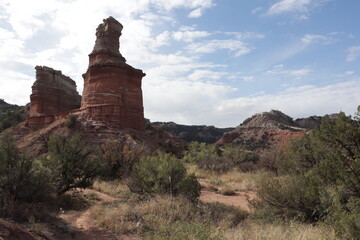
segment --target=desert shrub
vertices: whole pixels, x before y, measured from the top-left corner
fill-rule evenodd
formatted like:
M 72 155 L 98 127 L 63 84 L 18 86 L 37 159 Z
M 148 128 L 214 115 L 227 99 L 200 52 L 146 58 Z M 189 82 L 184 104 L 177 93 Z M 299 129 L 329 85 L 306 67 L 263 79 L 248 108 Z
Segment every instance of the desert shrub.
M 229 171 L 230 170 L 234 167 L 234 164 L 232 160 L 231 159 L 216 155 L 209 158 L 204 158 L 199 160 L 197 164 L 200 169 L 210 170 L 211 171 L 215 173 L 224 173 Z
M 223 188 L 225 189 L 221 190 L 221 194 L 227 196 L 231 196 L 236 195 L 236 193 L 233 189 L 229 188 Z
M 30 203 L 42 201 L 49 196 L 48 190 L 50 186 L 47 180 L 49 179 L 46 171 L 35 164 L 33 166 L 33 160 L 25 154 L 23 153 L 16 147 L 15 142 L 10 136 L 3 136 L 0 142 L 0 206 L 2 209 L 2 214 L 13 218 L 20 219 L 22 215 L 23 211 L 17 211 L 26 203 Z
M 24 111 L 20 107 L 16 107 L 16 108 L 12 110 L 8 110 L 4 109 L 5 113 L 1 114 L 0 115 L 0 131 L 4 130 L 13 126 L 14 126 L 24 120 Z
M 193 163 L 197 163 L 201 161 L 206 161 L 207 159 L 211 159 L 218 156 L 219 151 L 216 147 L 216 146 L 204 143 L 195 142 L 191 142 L 188 147 L 188 149 L 185 153 L 183 160 L 186 162 Z
M 236 166 L 238 166 L 242 163 L 246 162 L 250 162 L 257 163 L 259 160 L 259 154 L 253 151 L 246 150 L 238 146 L 234 146 L 228 145 L 230 146 L 225 146 L 224 150 L 222 155 L 226 158 L 227 158 L 231 159 Z
M 200 186 L 195 177 L 193 176 L 187 176 L 186 169 L 182 162 L 175 157 L 169 154 L 158 152 L 158 154 L 154 156 L 144 156 L 134 165 L 131 178 L 129 183 L 129 187 L 131 191 L 142 194 L 163 194 L 178 195 L 180 194 L 188 197 L 194 201 L 199 197 L 200 191 Z
M 322 207 L 319 190 L 317 184 L 310 179 L 303 176 L 287 176 L 277 177 L 270 175 L 266 175 L 259 181 L 258 186 L 257 193 L 259 197 L 263 202 L 261 211 L 267 215 L 275 215 L 287 220 L 292 220 L 294 219 L 309 222 L 315 222 L 322 218 L 324 211 Z M 266 216 L 266 218 L 271 218 L 270 216 Z
M 196 163 L 199 168 L 202 169 L 211 171 L 215 173 L 222 173 L 227 172 L 232 169 L 235 165 L 233 159 L 227 156 L 224 158 L 222 150 L 213 145 L 208 144 L 204 143 L 192 142 L 189 146 L 187 151 L 185 153 L 183 160 L 190 163 Z
M 315 221 L 322 220 L 334 226 L 344 239 L 356 239 L 360 234 L 359 206 L 360 198 L 360 123 L 358 117 L 346 116 L 343 112 L 334 117 L 325 116 L 319 128 L 301 138 L 295 139 L 280 152 L 277 162 L 277 168 L 282 177 L 270 177 L 259 185 L 259 197 L 263 201 L 261 209 L 268 209 L 277 216 L 299 219 L 305 221 Z
M 73 114 L 71 114 L 67 116 L 66 119 L 65 123 L 64 124 L 66 127 L 71 128 L 75 127 L 75 124 L 76 126 L 78 116 Z
M 248 217 L 248 213 L 245 211 L 237 207 L 233 206 L 229 206 L 221 203 L 215 202 L 213 203 L 206 203 L 202 205 L 198 211 L 200 211 L 199 213 L 204 220 L 206 222 L 216 226 L 220 226 L 226 228 L 234 227 L 236 226 L 243 221 Z
M 57 135 L 53 135 L 50 139 L 48 144 L 49 150 L 49 157 L 46 163 L 47 167 L 52 171 L 52 182 L 54 183 L 57 194 L 62 194 L 71 189 L 79 187 L 84 188 L 90 186 L 94 177 L 98 174 L 98 164 L 96 163 L 94 158 L 90 157 L 90 152 L 79 134 L 76 134 L 68 137 Z
M 305 173 L 315 166 L 318 161 L 317 156 L 324 154 L 319 152 L 322 151 L 320 144 L 317 139 L 314 138 L 313 134 L 307 134 L 302 137 L 298 137 L 290 139 L 287 144 L 283 146 L 278 152 L 276 158 L 274 167 L 276 168 L 279 174 L 301 174 Z
M 100 147 L 98 155 L 100 161 L 104 163 L 104 171 L 102 176 L 108 178 L 125 178 L 130 176 L 133 167 L 135 163 L 139 160 L 141 156 L 149 154 L 149 150 L 143 145 L 129 146 L 124 139 L 122 140 L 108 140 L 103 144 Z
M 341 190 L 334 188 L 330 188 L 332 189 L 327 189 L 327 195 L 325 201 L 330 202 L 328 211 L 329 215 L 326 219 L 326 223 L 327 223 L 334 227 L 338 234 L 340 236 L 344 239 L 356 239 L 355 236 L 360 236 L 360 199 L 354 197 L 346 198 L 346 193 L 341 192 Z
M 276 165 L 278 157 L 278 150 L 276 149 L 267 149 L 269 150 L 264 150 L 264 151 L 260 153 L 259 160 L 259 167 L 262 169 L 276 173 L 278 172 L 277 165 Z

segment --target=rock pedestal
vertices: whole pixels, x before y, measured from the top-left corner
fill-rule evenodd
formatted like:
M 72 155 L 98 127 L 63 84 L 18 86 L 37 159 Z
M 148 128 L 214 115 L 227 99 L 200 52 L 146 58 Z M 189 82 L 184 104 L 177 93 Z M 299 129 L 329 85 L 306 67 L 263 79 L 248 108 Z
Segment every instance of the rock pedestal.
M 143 131 L 145 126 L 144 119 L 141 83 L 142 79 L 145 75 L 142 70 L 136 69 L 127 64 L 125 58 L 119 53 L 119 39 L 123 27 L 118 21 L 111 17 L 103 20 L 103 23 L 98 26 L 96 33 L 96 41 L 93 50 L 89 55 L 89 65 L 85 74 L 83 74 L 84 82 L 84 86 L 81 105 L 81 111 L 84 117 L 99 120 L 108 124 L 122 128 L 131 128 L 136 130 Z

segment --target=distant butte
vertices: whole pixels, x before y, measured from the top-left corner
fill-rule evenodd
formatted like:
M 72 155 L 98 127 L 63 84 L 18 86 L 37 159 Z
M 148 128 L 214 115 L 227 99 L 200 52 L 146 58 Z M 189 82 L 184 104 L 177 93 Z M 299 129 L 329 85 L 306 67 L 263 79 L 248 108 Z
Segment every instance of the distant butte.
M 87 71 L 83 74 L 84 82 L 84 86 L 82 100 L 76 89 L 75 81 L 64 75 L 59 71 L 46 67 L 36 66 L 36 80 L 32 88 L 30 111 L 30 115 L 27 121 L 27 125 L 31 127 L 42 127 L 54 121 L 65 117 L 70 114 L 76 114 L 86 119 L 92 119 L 103 122 L 107 125 L 119 128 L 130 128 L 143 132 L 145 128 L 145 123 L 143 109 L 143 102 L 141 85 L 142 79 L 145 75 L 142 70 L 136 69 L 126 63 L 125 59 L 121 54 L 119 50 L 119 40 L 123 27 L 114 17 L 109 17 L 100 24 L 96 30 L 96 40 L 93 50 L 89 55 L 89 65 Z

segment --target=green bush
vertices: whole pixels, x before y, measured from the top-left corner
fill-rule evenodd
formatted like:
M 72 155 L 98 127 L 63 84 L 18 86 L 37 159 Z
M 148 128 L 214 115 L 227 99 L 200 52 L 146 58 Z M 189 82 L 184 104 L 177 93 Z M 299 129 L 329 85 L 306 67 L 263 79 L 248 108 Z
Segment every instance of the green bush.
M 175 157 L 166 153 L 158 152 L 157 156 L 147 156 L 143 157 L 134 165 L 131 178 L 130 177 L 129 187 L 131 191 L 142 194 L 168 194 L 176 196 L 180 194 L 185 196 L 194 201 L 200 196 L 200 186 L 195 177 L 196 176 L 187 176 L 186 170 L 182 162 Z
M 240 166 L 242 163 L 249 162 L 257 163 L 259 160 L 259 154 L 253 151 L 245 150 L 242 148 L 238 146 L 225 146 L 224 150 L 223 151 L 223 156 L 232 160 L 235 166 Z
M 259 183 L 258 195 L 261 201 L 258 206 L 258 210 L 263 214 L 267 212 L 288 219 L 296 219 L 312 222 L 322 220 L 332 225 L 344 239 L 357 239 L 360 233 L 360 142 L 360 111 L 355 118 L 341 113 L 335 116 L 325 116 L 319 128 L 304 137 L 295 139 L 282 149 L 276 161 L 276 166 L 280 177 L 270 176 Z
M 50 191 L 49 177 L 48 173 L 35 162 L 23 153 L 16 147 L 15 142 L 10 136 L 3 136 L 0 142 L 0 206 L 2 209 L 1 213 L 7 216 L 18 219 L 22 217 L 22 213 L 18 211 L 25 203 L 33 203 L 42 201 L 49 197 Z
M 64 122 L 65 126 L 67 126 L 68 128 L 72 128 L 75 127 L 77 120 L 78 116 L 73 114 L 71 114 L 67 116 L 66 119 L 65 124 Z
M 108 178 L 125 178 L 130 176 L 133 167 L 135 163 L 139 160 L 141 156 L 149 154 L 149 150 L 143 145 L 136 145 L 131 147 L 127 144 L 126 144 L 125 140 L 109 140 L 100 146 L 100 150 L 98 154 L 99 156 L 99 160 L 104 163 L 104 168 L 103 177 Z
M 211 159 L 218 156 L 219 151 L 216 147 L 216 146 L 204 143 L 195 142 L 191 142 L 188 147 L 188 149 L 185 153 L 183 160 L 186 162 L 193 163 L 197 163 L 201 161 L 206 161 L 207 159 Z
M 309 222 L 315 222 L 321 219 L 324 213 L 324 209 L 322 208 L 319 190 L 317 184 L 310 179 L 303 176 L 288 176 L 276 177 L 271 175 L 267 175 L 261 179 L 258 184 L 257 194 L 263 202 L 262 209 L 260 211 L 266 210 L 267 214 L 272 213 L 286 220 L 292 220 L 294 219 Z
M 76 134 L 68 137 L 57 135 L 53 135 L 50 139 L 48 144 L 49 152 L 49 158 L 46 163 L 48 168 L 52 171 L 52 181 L 55 185 L 56 192 L 60 195 L 73 188 L 84 188 L 90 186 L 94 177 L 98 174 L 98 165 L 94 158 L 90 157 L 90 152 L 79 134 Z
M 217 156 L 213 156 L 210 158 L 206 158 L 199 160 L 197 164 L 199 168 L 212 171 L 212 172 L 219 173 L 224 173 L 230 171 L 234 166 L 234 164 L 232 160 L 231 159 L 215 155 Z

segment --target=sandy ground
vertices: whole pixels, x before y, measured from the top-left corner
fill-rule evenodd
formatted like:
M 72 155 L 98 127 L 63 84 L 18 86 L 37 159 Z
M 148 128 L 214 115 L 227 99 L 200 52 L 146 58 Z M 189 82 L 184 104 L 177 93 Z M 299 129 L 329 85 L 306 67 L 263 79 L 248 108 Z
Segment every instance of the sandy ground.
M 235 192 L 235 195 L 230 196 L 226 196 L 219 193 L 217 193 L 203 189 L 201 192 L 200 201 L 205 202 L 217 202 L 222 203 L 227 205 L 236 206 L 246 211 L 250 212 L 253 210 L 250 205 L 249 201 L 253 200 L 257 197 L 255 193 L 251 191 L 245 192 L 238 192 L 240 191 Z

